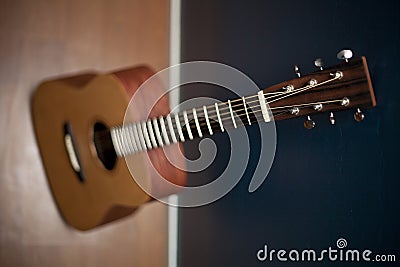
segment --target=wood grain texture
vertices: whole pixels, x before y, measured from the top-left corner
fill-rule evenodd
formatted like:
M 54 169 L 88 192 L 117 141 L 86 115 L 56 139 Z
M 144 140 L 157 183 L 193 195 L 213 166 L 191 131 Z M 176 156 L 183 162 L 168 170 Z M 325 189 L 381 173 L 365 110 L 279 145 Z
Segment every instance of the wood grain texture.
M 340 100 L 346 97 L 349 99 L 349 104 L 344 106 L 337 102 L 324 104 L 322 110 L 318 111 L 310 107 L 300 108 L 299 114 L 293 115 L 288 112 L 275 116 L 274 120 L 280 120 L 294 118 L 298 116 L 310 115 L 315 113 L 353 109 L 360 107 L 367 108 L 376 106 L 376 101 L 369 73 L 367 62 L 365 57 L 353 59 L 348 62 L 344 62 L 329 68 L 294 79 L 280 83 L 264 89 L 266 93 L 271 92 L 282 91 L 282 88 L 288 85 L 292 85 L 296 88 L 301 88 L 307 85 L 311 79 L 315 79 L 320 85 L 305 91 L 277 101 L 270 104 L 271 109 L 284 106 L 295 106 L 300 104 L 315 103 L 327 101 Z M 332 79 L 331 73 L 336 73 L 336 71 L 340 71 L 344 77 L 329 83 L 321 84 L 325 81 Z
M 165 266 L 167 262 L 167 238 L 166 207 L 157 203 L 148 204 L 135 215 L 113 224 L 85 233 L 79 232 L 65 225 L 58 213 L 48 187 L 34 137 L 30 111 L 30 100 L 32 91 L 41 80 L 60 74 L 69 74 L 87 69 L 108 70 L 147 62 L 158 70 L 168 65 L 168 41 L 169 1 L 163 0 L 142 1 L 138 0 L 115 1 L 99 0 L 88 1 L 68 0 L 44 1 L 45 0 L 27 1 L 2 1 L 0 12 L 0 127 L 3 131 L 0 141 L 0 209 L 0 266 Z

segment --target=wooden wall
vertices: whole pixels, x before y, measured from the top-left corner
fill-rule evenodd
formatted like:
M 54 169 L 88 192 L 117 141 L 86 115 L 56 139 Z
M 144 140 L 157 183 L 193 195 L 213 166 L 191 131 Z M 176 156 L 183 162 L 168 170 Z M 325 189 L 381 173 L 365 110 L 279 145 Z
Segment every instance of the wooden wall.
M 79 232 L 65 225 L 58 213 L 49 190 L 34 137 L 30 112 L 30 97 L 35 87 L 41 80 L 55 75 L 71 73 L 87 69 L 110 70 L 140 63 L 147 63 L 158 69 L 166 67 L 168 63 L 169 0 L 94 0 L 90 1 L 70 0 L 40 0 L 30 1 L 2 0 L 0 7 L 0 209 L 0 266 L 165 266 L 167 262 L 167 208 L 159 203 L 149 204 L 134 215 L 120 221 L 89 232 Z

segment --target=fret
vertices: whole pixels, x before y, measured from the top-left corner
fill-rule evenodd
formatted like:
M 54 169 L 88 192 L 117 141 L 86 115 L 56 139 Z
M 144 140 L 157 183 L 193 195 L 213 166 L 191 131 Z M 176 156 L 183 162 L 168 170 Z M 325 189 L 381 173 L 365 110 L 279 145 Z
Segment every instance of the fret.
M 149 136 L 147 127 L 146 122 L 147 121 L 143 121 L 141 126 L 142 126 L 143 131 L 145 140 L 148 148 L 151 149 L 152 147 L 152 146 Z
M 210 135 L 213 135 L 213 133 L 210 123 L 207 110 L 206 106 L 204 104 L 203 109 L 204 112 L 207 125 Z
M 234 127 L 234 128 L 238 128 L 237 127 L 233 113 L 231 103 L 229 99 L 228 102 L 230 113 Z
M 126 127 L 122 127 L 122 128 L 125 133 L 124 135 L 126 136 L 127 140 L 127 146 L 130 154 L 134 153 L 135 151 L 132 141 L 132 139 L 129 132 L 129 129 L 125 126 Z
M 173 127 L 171 116 L 170 115 L 172 114 L 168 114 L 166 118 L 167 118 L 168 127 L 169 127 L 170 134 L 172 138 L 173 143 L 177 143 L 177 141 L 175 133 Z
M 266 104 L 265 95 L 264 97 L 264 93 L 262 90 L 258 92 L 258 97 L 262 113 L 264 121 L 266 122 L 270 122 L 271 120 L 270 116 L 269 116 Z
M 178 131 L 181 141 L 182 142 L 186 141 L 185 140 L 181 127 L 180 121 L 178 113 L 176 113 L 175 116 L 175 121 Z
M 185 110 L 180 113 L 170 114 L 147 120 L 128 124 L 124 126 L 111 128 L 110 130 L 111 140 L 117 155 L 124 156 L 174 143 L 183 142 L 187 139 L 193 140 L 195 136 L 202 138 L 207 134 L 212 135 L 217 131 L 225 132 L 225 128 L 228 124 L 224 125 L 223 120 L 231 121 L 235 129 L 243 124 L 238 124 L 237 117 L 239 118 L 239 122 L 250 125 L 257 123 L 257 119 L 251 110 L 252 106 L 247 103 L 247 97 L 241 97 L 234 101 L 228 100 L 224 103 L 214 103 L 215 111 L 209 114 L 210 106 L 203 105 L 203 107 L 198 109 L 194 108 L 191 111 Z M 268 122 L 271 118 L 265 96 L 261 90 L 255 97 L 258 97 L 257 107 L 261 107 L 261 111 L 263 116 L 263 121 Z M 234 113 L 237 109 L 241 111 L 240 113 Z M 203 111 L 204 115 L 200 113 Z
M 151 121 L 153 122 L 153 126 L 155 130 L 156 136 L 159 144 L 162 148 L 164 146 L 161 136 L 157 120 L 157 118 L 155 118 Z
M 245 111 L 249 125 L 251 125 L 251 121 L 247 110 L 247 105 L 245 101 L 245 99 L 243 96 L 242 99 Z
M 123 155 L 127 155 L 128 153 L 127 148 L 126 150 L 126 146 L 125 139 L 127 139 L 123 136 L 124 132 L 123 134 L 123 129 L 120 127 L 118 127 L 117 130 L 118 139 L 119 139 L 121 145 L 120 149 L 121 147 L 121 152 Z
M 127 142 L 130 154 L 135 153 L 136 151 L 134 147 L 130 133 L 128 128 L 126 127 L 121 127 L 124 129 L 125 135 L 127 139 Z
M 188 119 L 186 110 L 183 111 L 184 119 L 186 127 L 189 137 L 190 140 L 193 140 L 193 136 L 192 134 L 190 125 Z
M 148 120 L 147 123 L 147 127 L 150 134 L 150 139 L 154 148 L 158 147 L 157 142 L 155 138 L 154 131 L 152 125 L 151 120 Z
M 134 132 L 134 137 L 137 145 L 140 151 L 146 150 L 144 149 L 146 148 L 142 147 L 142 144 L 141 144 L 138 132 L 136 123 L 133 123 L 132 125 Z
M 185 110 L 180 113 L 170 114 L 147 120 L 128 124 L 124 126 L 111 128 L 110 131 L 111 139 L 115 152 L 119 156 L 124 156 L 174 143 L 183 142 L 188 139 L 193 140 L 195 136 L 202 138 L 207 134 L 212 135 L 217 131 L 225 132 L 226 127 L 232 127 L 228 124 L 224 125 L 223 120 L 230 121 L 231 119 L 234 129 L 243 125 L 251 125 L 257 122 L 257 118 L 251 110 L 252 106 L 247 101 L 247 97 L 241 97 L 233 101 L 229 100 L 223 103 L 214 103 L 215 111 L 209 114 L 210 106 L 203 105 L 200 109 L 192 108 L 192 115 L 189 110 Z M 263 121 L 267 122 L 271 121 L 271 117 L 265 97 L 262 91 L 253 97 L 259 98 L 255 102 L 256 107 L 261 107 L 261 112 L 263 117 Z M 236 113 L 237 110 L 242 112 Z M 200 113 L 203 111 L 204 115 Z M 237 116 L 239 120 L 238 125 Z
M 220 127 L 222 132 L 224 132 L 224 129 L 220 115 L 218 107 L 218 105 L 219 104 L 215 103 L 215 107 L 219 123 Z
M 134 138 L 134 135 L 132 125 L 131 123 L 125 126 L 127 130 L 130 137 L 131 145 L 132 143 L 133 150 L 135 153 L 139 151 L 138 147 L 137 146 L 136 142 Z
M 110 132 L 111 138 L 114 148 L 115 151 L 118 157 L 122 156 L 121 147 L 121 143 L 120 145 L 119 138 L 117 133 L 117 129 L 119 128 L 111 128 Z
M 123 127 L 119 127 L 120 129 L 122 142 L 124 146 L 124 151 L 125 155 L 127 155 L 131 153 L 132 153 L 132 152 L 129 145 L 129 136 L 128 136 L 125 128 Z
M 196 109 L 194 108 L 193 107 L 192 111 L 195 121 L 196 126 L 198 133 L 199 137 L 202 138 L 203 136 L 203 134 L 202 134 L 198 119 Z
M 163 116 L 160 116 L 159 118 L 161 126 L 162 133 L 165 141 L 166 146 L 167 145 L 171 144 L 170 143 L 167 133 L 165 123 Z
M 159 147 L 188 140 L 192 140 L 196 137 L 202 138 L 206 135 L 212 135 L 217 132 L 225 132 L 226 127 L 237 128 L 246 125 L 256 124 L 260 119 L 255 113 L 262 115 L 262 121 L 268 122 L 272 120 L 272 116 L 271 112 L 268 108 L 268 103 L 262 90 L 256 95 L 251 96 L 252 101 L 248 101 L 248 97 L 240 97 L 234 100 L 228 100 L 225 102 L 217 102 L 213 104 L 216 110 L 212 110 L 212 105 L 208 106 L 204 105 L 199 108 L 194 108 L 177 113 L 172 113 L 147 120 L 128 124 L 124 126 L 111 128 L 110 131 L 111 139 L 115 152 L 119 156 L 124 156 Z M 224 120 L 229 123 L 224 123 Z
M 145 149 L 143 150 L 147 150 L 148 149 L 146 145 L 146 143 L 144 139 L 143 131 L 141 127 L 141 124 L 139 123 L 135 124 L 137 125 L 138 132 L 139 134 L 139 138 L 143 148 Z

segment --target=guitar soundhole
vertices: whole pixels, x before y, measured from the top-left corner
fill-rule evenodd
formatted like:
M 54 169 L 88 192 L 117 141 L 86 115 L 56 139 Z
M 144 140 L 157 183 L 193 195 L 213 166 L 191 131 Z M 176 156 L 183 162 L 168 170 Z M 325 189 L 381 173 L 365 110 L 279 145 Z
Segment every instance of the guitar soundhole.
M 94 126 L 93 137 L 93 141 L 96 149 L 97 155 L 103 165 L 106 169 L 111 170 L 114 168 L 116 162 L 117 156 L 113 147 L 111 138 L 109 130 L 103 123 L 97 122 Z

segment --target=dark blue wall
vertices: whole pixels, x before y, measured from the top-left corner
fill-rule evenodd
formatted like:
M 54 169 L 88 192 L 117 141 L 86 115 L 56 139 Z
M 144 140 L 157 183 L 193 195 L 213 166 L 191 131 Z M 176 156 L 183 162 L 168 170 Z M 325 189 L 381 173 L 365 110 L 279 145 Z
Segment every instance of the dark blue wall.
M 277 122 L 278 145 L 275 160 L 267 179 L 258 191 L 250 194 L 247 190 L 256 159 L 250 165 L 241 181 L 229 194 L 217 202 L 200 208 L 180 209 L 179 227 L 179 266 L 281 266 L 276 260 L 272 263 L 258 262 L 256 252 L 266 244 L 274 249 L 309 248 L 319 249 L 336 246 L 336 240 L 341 237 L 347 240 L 349 248 L 369 249 L 376 253 L 395 254 L 400 262 L 400 233 L 399 229 L 400 181 L 399 169 L 400 137 L 400 6 L 399 1 L 240 1 L 202 0 L 198 1 L 183 1 L 182 18 L 182 61 L 199 60 L 212 60 L 228 64 L 246 73 L 261 87 L 267 87 L 275 83 L 294 77 L 293 64 L 299 64 L 303 73 L 314 71 L 313 58 L 322 57 L 328 66 L 337 63 L 336 53 L 345 46 L 351 48 L 356 56 L 366 55 L 377 100 L 377 108 L 365 110 L 366 120 L 361 123 L 355 123 L 352 112 L 337 112 L 335 126 L 329 126 L 328 114 L 313 116 L 318 126 L 312 130 L 305 130 L 302 125 L 304 118 Z M 224 99 L 227 95 L 205 86 L 201 91 L 183 91 L 183 98 L 210 95 Z M 190 175 L 189 179 L 204 179 L 220 171 L 226 158 L 220 155 L 217 163 L 203 173 Z M 248 126 L 248 130 L 254 138 L 251 144 L 257 154 L 257 130 Z M 354 263 L 335 263 L 325 260 L 321 266 L 359 266 Z M 217 135 L 212 138 L 217 140 L 222 148 L 227 144 L 224 135 Z M 195 151 L 196 141 L 185 145 L 185 151 Z M 299 265 L 288 262 L 284 266 Z

